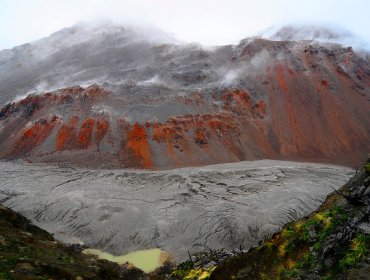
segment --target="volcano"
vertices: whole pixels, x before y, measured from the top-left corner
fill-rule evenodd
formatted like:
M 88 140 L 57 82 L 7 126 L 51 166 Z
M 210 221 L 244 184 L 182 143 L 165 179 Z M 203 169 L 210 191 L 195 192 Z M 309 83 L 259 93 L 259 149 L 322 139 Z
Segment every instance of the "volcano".
M 249 160 L 270 159 L 320 162 L 354 166 L 370 151 L 370 57 L 368 52 L 355 50 L 351 47 L 322 40 L 326 33 L 331 38 L 341 38 L 326 30 L 317 33 L 321 40 L 301 38 L 304 33 L 285 28 L 266 38 L 259 36 L 247 38 L 234 45 L 208 47 L 180 42 L 163 32 L 152 29 L 105 24 L 79 24 L 59 31 L 44 39 L 0 52 L 0 103 L 5 104 L 0 111 L 0 159 L 21 158 L 31 162 L 60 163 L 89 167 L 156 169 L 165 169 Z M 292 33 L 299 33 L 298 39 Z

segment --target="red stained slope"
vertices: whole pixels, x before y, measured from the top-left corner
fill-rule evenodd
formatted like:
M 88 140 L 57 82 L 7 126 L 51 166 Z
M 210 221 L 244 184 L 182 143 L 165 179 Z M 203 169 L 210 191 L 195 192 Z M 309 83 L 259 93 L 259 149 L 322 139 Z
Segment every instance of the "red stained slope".
M 43 143 L 50 134 L 52 130 L 56 124 L 58 120 L 57 116 L 53 116 L 50 120 L 46 119 L 41 119 L 35 123 L 29 128 L 24 131 L 19 139 L 15 142 L 12 150 L 8 156 L 15 157 L 27 153 L 31 151 Z
M 72 149 L 75 143 L 77 131 L 77 126 L 79 119 L 79 117 L 75 116 L 73 116 L 69 121 L 68 123 L 62 125 L 57 134 L 56 139 L 56 150 L 59 151 L 67 149 Z
M 136 165 L 143 168 L 152 168 L 153 166 L 150 149 L 148 142 L 147 133 L 145 128 L 136 122 L 128 133 L 127 140 L 126 149 L 133 151 L 135 164 Z
M 95 120 L 92 118 L 87 118 L 82 124 L 79 132 L 77 138 L 77 147 L 81 149 L 85 149 L 90 145 L 92 137 Z
M 124 95 L 118 99 L 99 86 L 67 88 L 56 92 L 27 97 L 21 101 L 8 104 L 0 112 L 0 157 L 24 157 L 36 161 L 57 161 L 61 158 L 74 164 L 89 166 L 94 159 L 99 164 L 111 167 L 129 167 L 155 169 L 211 164 L 242 160 L 273 159 L 315 161 L 355 166 L 370 150 L 370 71 L 368 63 L 362 60 L 350 49 L 338 47 L 334 50 L 307 45 L 293 55 L 287 42 L 271 42 L 264 40 L 256 40 L 255 44 L 248 44 L 240 53 L 239 61 L 247 61 L 263 48 L 269 51 L 271 56 L 284 53 L 284 58 L 272 60 L 265 69 L 246 79 L 243 88 L 214 88 L 212 92 L 206 91 L 189 92 L 186 96 L 174 97 L 176 103 L 180 103 L 193 114 L 173 114 L 161 121 L 152 121 L 160 118 L 154 113 L 146 119 L 127 121 L 119 113 L 126 108 L 126 100 Z M 116 114 L 94 112 L 94 106 L 103 104 L 112 107 Z M 140 104 L 157 105 L 155 97 L 135 100 Z

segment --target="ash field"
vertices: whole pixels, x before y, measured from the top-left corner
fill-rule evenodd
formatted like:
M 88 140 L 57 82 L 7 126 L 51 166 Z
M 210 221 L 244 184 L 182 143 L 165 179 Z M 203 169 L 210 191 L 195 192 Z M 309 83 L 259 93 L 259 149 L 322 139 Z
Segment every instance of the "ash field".
M 352 169 L 339 166 L 281 161 L 261 160 L 255 161 L 221 164 L 195 168 L 184 168 L 165 171 L 76 169 L 68 167 L 29 164 L 22 162 L 0 162 L 0 202 L 30 219 L 37 225 L 54 234 L 57 239 L 67 243 L 83 243 L 91 248 L 95 248 L 118 255 L 142 249 L 159 248 L 169 253 L 175 262 L 187 259 L 188 251 L 192 254 L 215 249 L 225 248 L 231 250 L 248 249 L 279 230 L 287 222 L 300 218 L 316 209 L 330 192 L 344 184 L 354 172 Z

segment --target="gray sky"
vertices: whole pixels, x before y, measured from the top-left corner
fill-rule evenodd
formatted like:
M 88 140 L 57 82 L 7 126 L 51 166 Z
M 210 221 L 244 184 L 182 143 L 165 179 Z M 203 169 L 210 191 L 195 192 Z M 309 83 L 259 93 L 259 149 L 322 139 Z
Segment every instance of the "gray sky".
M 0 0 L 0 49 L 9 48 L 47 36 L 61 28 L 70 26 L 79 21 L 89 21 L 101 18 L 115 20 L 124 23 L 139 23 L 151 24 L 173 34 L 176 38 L 186 41 L 195 41 L 208 45 L 236 43 L 241 39 L 276 24 L 288 22 L 327 23 L 339 25 L 352 31 L 367 41 L 370 41 L 370 0 L 256 0 L 252 1 L 248 0 L 59 0 Z

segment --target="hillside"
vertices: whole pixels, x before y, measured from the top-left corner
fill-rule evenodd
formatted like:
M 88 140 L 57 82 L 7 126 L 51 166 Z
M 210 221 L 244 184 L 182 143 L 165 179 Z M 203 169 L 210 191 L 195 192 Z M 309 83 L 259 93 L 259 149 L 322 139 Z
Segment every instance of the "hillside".
M 95 26 L 77 25 L 38 41 L 0 52 L 0 102 L 6 103 L 0 112 L 0 158 L 23 158 L 33 162 L 52 162 L 99 167 L 161 169 L 260 159 L 276 159 L 332 163 L 353 166 L 363 159 L 363 153 L 370 150 L 369 136 L 370 132 L 370 75 L 369 56 L 338 44 L 319 42 L 312 40 L 271 40 L 255 37 L 244 39 L 237 45 L 206 48 L 196 44 L 184 44 L 157 30 L 151 31 L 112 25 Z
M 370 157 L 352 179 L 339 190 L 329 195 L 321 207 L 310 215 L 302 219 L 287 225 L 271 239 L 265 241 L 263 245 L 237 257 L 231 258 L 222 262 L 213 272 L 210 279 L 324 279 L 335 279 L 339 280 L 350 279 L 370 279 L 370 261 L 369 257 L 370 247 L 370 222 L 369 218 L 370 210 Z
M 72 246 L 68 247 L 56 241 L 50 234 L 34 225 L 27 219 L 12 210 L 0 205 L 0 279 L 3 280 L 59 279 L 71 280 L 104 279 L 140 279 L 144 274 L 139 270 L 125 266 L 119 266 L 113 263 L 96 259 L 90 256 L 80 254 L 82 249 L 80 246 Z

